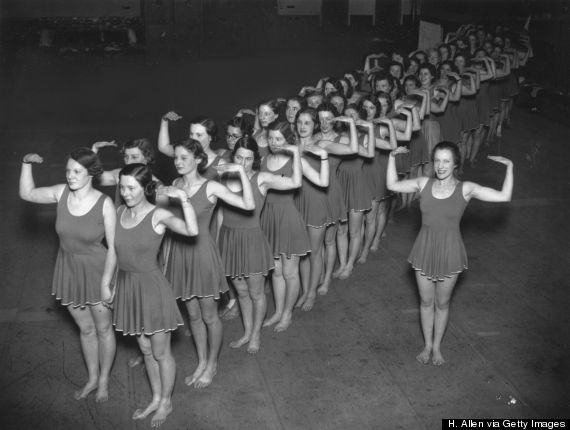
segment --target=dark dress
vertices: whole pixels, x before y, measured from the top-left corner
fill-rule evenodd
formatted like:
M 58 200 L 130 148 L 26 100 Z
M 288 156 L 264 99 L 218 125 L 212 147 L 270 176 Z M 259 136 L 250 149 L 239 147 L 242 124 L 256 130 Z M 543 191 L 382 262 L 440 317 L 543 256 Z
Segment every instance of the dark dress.
M 444 279 L 467 269 L 467 257 L 460 230 L 460 221 L 467 204 L 462 192 L 463 182 L 458 182 L 452 194 L 448 198 L 440 199 L 434 197 L 432 191 L 434 179 L 430 178 L 420 193 L 420 208 L 422 215 L 422 225 L 408 259 L 414 269 L 420 271 L 421 274 L 434 281 Z
M 75 216 L 70 213 L 68 206 L 69 187 L 66 186 L 57 205 L 57 214 L 55 228 L 60 241 L 52 282 L 52 293 L 64 305 L 70 305 L 75 308 L 101 303 L 101 283 L 107 251 L 102 242 L 105 236 L 103 209 L 106 196 L 102 193 L 90 210 L 85 215 Z
M 319 187 L 303 176 L 301 188 L 296 190 L 294 202 L 298 210 L 301 214 L 304 220 L 306 226 L 314 228 L 322 228 L 328 226 L 334 222 L 331 209 L 327 195 L 327 187 Z M 319 157 L 311 153 L 306 153 L 302 156 L 308 164 L 319 173 L 322 163 Z
M 218 166 L 223 160 L 223 156 L 219 155 L 217 155 L 213 161 L 206 167 L 204 171 L 200 172 L 200 175 L 208 180 L 218 180 L 219 178 L 218 171 L 216 170 L 216 166 Z
M 224 203 L 221 205 L 223 212 L 223 222 L 220 229 L 218 240 L 218 244 L 225 270 L 225 275 L 232 278 L 239 277 L 245 277 L 262 274 L 267 275 L 274 267 L 274 261 L 270 246 L 261 229 L 260 216 L 266 197 L 260 192 L 258 184 L 258 172 L 250 178 L 255 204 L 255 210 L 246 211 Z
M 166 276 L 172 286 L 175 296 L 185 301 L 196 297 L 200 298 L 211 297 L 217 300 L 228 288 L 225 277 L 221 256 L 209 229 L 210 222 L 216 205 L 209 201 L 206 194 L 207 184 L 211 181 L 205 181 L 195 193 L 189 198 L 196 214 L 199 232 L 197 236 L 188 237 L 172 233 L 171 243 L 166 270 Z
M 294 190 L 269 190 L 266 197 L 266 201 L 262 211 L 260 223 L 263 231 L 270 245 L 274 259 L 280 258 L 282 255 L 288 258 L 292 256 L 302 256 L 307 254 L 311 250 L 310 243 L 303 218 L 295 206 L 294 201 Z M 293 171 L 292 166 L 292 159 L 290 159 L 279 169 L 275 171 L 269 170 L 267 166 L 267 157 L 262 159 L 261 171 L 269 172 L 275 175 L 287 176 L 291 176 Z
M 115 244 L 118 261 L 118 269 L 113 317 L 113 323 L 117 331 L 121 331 L 125 335 L 150 335 L 158 332 L 174 330 L 183 323 L 172 289 L 159 267 L 157 257 L 162 239 L 164 234 L 157 234 L 152 225 L 152 220 L 155 209 L 151 210 L 136 226 L 129 228 L 123 227 L 121 220 L 127 207 L 121 206 L 118 210 L 118 216 L 116 226 Z
M 372 206 L 373 190 L 370 183 L 366 181 L 363 172 L 363 158 L 356 154 L 344 157 L 337 170 L 338 177 L 345 201 L 345 204 L 348 210 L 357 212 L 370 210 Z M 365 136 L 361 135 L 358 139 L 362 140 Z

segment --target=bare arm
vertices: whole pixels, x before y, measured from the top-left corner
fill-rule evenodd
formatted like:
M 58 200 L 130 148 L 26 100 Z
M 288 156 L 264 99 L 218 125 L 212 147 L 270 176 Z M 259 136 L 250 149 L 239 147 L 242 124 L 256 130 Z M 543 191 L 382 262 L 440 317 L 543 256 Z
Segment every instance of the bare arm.
M 114 292 L 111 292 L 111 282 L 116 269 L 117 259 L 116 251 L 114 242 L 115 238 L 116 216 L 115 206 L 109 197 L 106 197 L 103 206 L 103 218 L 105 234 L 105 240 L 107 244 L 107 249 L 104 266 L 103 274 L 101 280 L 101 299 L 104 301 L 112 301 L 112 297 L 114 296 Z
M 158 150 L 164 154 L 170 157 L 174 157 L 174 149 L 170 142 L 169 129 L 169 121 L 176 121 L 183 118 L 173 111 L 169 111 L 161 119 L 161 121 L 158 138 Z
M 501 190 L 496 190 L 488 187 L 484 187 L 472 182 L 465 182 L 464 193 L 466 199 L 474 198 L 488 202 L 506 202 L 511 201 L 514 182 L 513 167 L 512 161 L 504 157 L 498 156 L 488 156 L 489 159 L 506 165 L 507 168 L 502 188 Z
M 229 190 L 226 186 L 214 181 L 210 181 L 207 186 L 208 194 L 218 198 L 233 206 L 246 210 L 253 210 L 255 206 L 251 184 L 243 166 L 231 163 L 216 166 L 217 171 L 221 174 L 227 172 L 238 172 L 242 187 L 242 194 L 241 196 Z
M 358 139 L 356 127 L 356 124 L 353 118 L 347 117 L 341 116 L 343 117 L 337 117 L 333 119 L 335 121 L 349 123 L 349 131 L 350 135 L 349 140 L 349 144 L 347 145 L 343 143 L 337 143 L 332 141 L 322 140 L 317 143 L 317 145 L 324 149 L 329 153 L 340 155 L 347 155 L 354 154 L 358 152 Z
M 184 219 L 181 219 L 175 216 L 168 210 L 161 208 L 157 208 L 154 215 L 154 221 L 156 221 L 157 225 L 160 224 L 176 233 L 187 236 L 194 236 L 198 234 L 198 227 L 196 215 L 194 209 L 189 200 L 186 193 L 182 190 L 174 186 L 168 187 L 159 187 L 157 191 L 157 195 L 161 195 L 167 198 L 177 198 L 181 203 Z
M 306 152 L 310 152 L 320 157 L 321 162 L 320 165 L 320 171 L 315 170 L 307 161 L 302 158 L 301 159 L 302 168 L 303 174 L 306 178 L 317 186 L 326 187 L 329 185 L 329 170 L 328 155 L 327 151 L 320 147 L 315 145 L 305 148 Z
M 258 176 L 258 184 L 261 191 L 265 195 L 268 189 L 285 190 L 293 189 L 301 187 L 302 182 L 302 170 L 300 153 L 298 147 L 294 145 L 287 145 L 281 148 L 281 150 L 288 152 L 293 156 L 292 171 L 292 177 L 288 177 L 276 175 L 269 172 L 260 172 Z
M 424 177 L 419 177 L 411 179 L 399 180 L 398 177 L 395 162 L 395 155 L 408 152 L 407 148 L 403 147 L 399 147 L 390 153 L 388 158 L 387 175 L 387 188 L 391 191 L 402 193 L 413 193 L 421 190 L 427 181 L 428 178 Z
M 19 185 L 19 194 L 22 199 L 33 203 L 46 204 L 57 203 L 66 185 L 62 184 L 47 187 L 36 188 L 32 172 L 32 163 L 42 163 L 44 159 L 37 154 L 26 154 L 23 159 Z

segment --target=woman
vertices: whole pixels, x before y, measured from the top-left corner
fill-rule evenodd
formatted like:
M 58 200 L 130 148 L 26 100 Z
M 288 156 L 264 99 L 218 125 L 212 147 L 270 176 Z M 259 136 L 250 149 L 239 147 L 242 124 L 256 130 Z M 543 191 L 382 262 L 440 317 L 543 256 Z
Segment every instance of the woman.
M 270 244 L 275 262 L 275 269 L 272 274 L 272 281 L 275 303 L 275 313 L 263 323 L 263 326 L 275 325 L 274 331 L 279 332 L 285 331 L 291 325 L 293 308 L 297 301 L 300 288 L 299 265 L 299 259 L 311 251 L 310 242 L 305 229 L 305 224 L 301 215 L 294 204 L 294 192 L 290 190 L 283 190 L 273 189 L 268 192 L 263 210 L 261 214 L 261 227 Z M 290 177 L 294 171 L 292 164 L 296 159 L 282 150 L 283 146 L 295 144 L 296 138 L 288 121 L 275 121 L 268 127 L 269 154 L 262 159 L 260 171 L 284 177 Z
M 258 106 L 256 123 L 259 127 L 254 132 L 253 136 L 257 143 L 260 153 L 262 157 L 266 156 L 269 151 L 268 134 L 268 128 L 270 124 L 277 120 L 281 120 L 283 113 L 284 107 L 280 101 L 276 100 L 268 100 L 260 103 Z
M 406 193 L 419 192 L 422 217 L 422 226 L 409 257 L 409 261 L 414 269 L 421 301 L 420 312 L 421 324 L 425 345 L 424 349 L 416 358 L 421 364 L 428 364 L 431 356 L 432 363 L 437 366 L 442 365 L 445 361 L 441 353 L 441 343 L 448 321 L 450 299 L 459 274 L 467 268 L 467 258 L 459 227 L 460 220 L 467 204 L 471 198 L 492 202 L 505 202 L 511 200 L 513 185 L 513 165 L 510 160 L 499 156 L 487 156 L 491 160 L 507 165 L 507 170 L 501 191 L 478 185 L 472 182 L 462 182 L 457 179 L 456 172 L 460 165 L 460 154 L 457 145 L 444 141 L 435 146 L 433 153 L 434 178 L 422 177 L 399 181 L 397 175 L 394 156 L 407 150 L 401 147 L 392 152 L 389 160 L 387 176 L 388 188 L 395 192 Z
M 211 146 L 217 141 L 217 126 L 213 120 L 204 116 L 200 116 L 193 119 L 190 123 L 189 133 L 188 137 L 199 142 L 204 152 L 207 156 L 207 161 L 201 175 L 208 180 L 218 180 L 218 174 L 217 167 L 223 163 L 223 151 L 214 151 Z M 180 120 L 182 117 L 175 112 L 170 111 L 162 117 L 159 133 L 158 142 L 158 147 L 159 151 L 171 158 L 174 157 L 174 148 L 170 141 L 168 122 Z
M 126 335 L 135 336 L 143 355 L 147 374 L 152 390 L 152 402 L 144 409 L 137 409 L 131 417 L 136 420 L 144 419 L 154 411 L 151 421 L 151 427 L 159 427 L 172 411 L 171 398 L 175 380 L 176 366 L 171 350 L 171 332 L 183 323 L 173 292 L 159 266 L 157 257 L 162 239 L 167 228 L 181 235 L 192 236 L 198 234 L 196 215 L 184 191 L 173 187 L 160 188 L 161 194 L 178 199 L 181 203 L 184 219 L 177 218 L 170 211 L 157 207 L 149 202 L 148 198 L 154 195 L 157 183 L 153 181 L 150 168 L 143 164 L 128 164 L 120 172 L 120 194 L 126 204 L 118 208 L 115 238 L 118 266 L 116 287 L 110 296 L 104 298 L 108 305 L 114 304 L 113 324 L 116 330 Z
M 232 164 L 223 164 L 218 166 L 219 172 L 238 172 L 243 188 L 243 196 L 238 196 L 220 183 L 205 178 L 199 173 L 205 170 L 208 157 L 197 140 L 189 139 L 177 143 L 174 147 L 174 165 L 180 177 L 175 180 L 172 185 L 186 192 L 196 213 L 199 229 L 198 236 L 189 240 L 179 235 L 173 235 L 171 249 L 167 258 L 166 276 L 171 283 L 176 297 L 183 301 L 189 314 L 192 332 L 198 355 L 198 365 L 194 373 L 185 379 L 185 383 L 196 388 L 204 388 L 210 384 L 217 371 L 217 363 L 222 340 L 222 324 L 217 311 L 217 299 L 228 289 L 220 255 L 208 228 L 218 199 L 245 210 L 252 210 L 255 206 L 250 183 L 242 167 Z
M 52 294 L 67 308 L 80 330 L 81 347 L 88 371 L 88 382 L 73 395 L 77 400 L 85 398 L 96 389 L 96 402 L 102 402 L 108 399 L 109 375 L 115 354 L 116 346 L 112 325 L 112 312 L 103 305 L 103 297 L 110 296 L 110 286 L 116 263 L 114 242 L 116 215 L 112 200 L 93 187 L 93 183 L 103 171 L 100 161 L 96 154 L 88 148 L 80 148 L 71 153 L 66 165 L 66 184 L 59 184 L 47 187 L 35 187 L 31 164 L 44 162 L 38 154 L 24 155 L 20 179 L 19 194 L 22 199 L 30 202 L 44 204 L 57 203 L 56 229 L 60 242 L 52 284 Z M 102 243 L 104 238 L 107 248 Z
M 275 265 L 270 246 L 261 229 L 260 216 L 268 189 L 287 190 L 298 188 L 301 183 L 301 168 L 298 147 L 290 145 L 283 146 L 281 150 L 293 155 L 292 172 L 291 178 L 259 171 L 261 160 L 256 141 L 251 137 L 246 135 L 237 141 L 233 151 L 233 161 L 244 168 L 251 184 L 256 208 L 252 211 L 245 211 L 226 204 L 222 204 L 223 220 L 219 234 L 218 243 L 225 269 L 226 276 L 230 278 L 237 292 L 244 328 L 244 335 L 239 339 L 230 343 L 230 347 L 235 348 L 248 344 L 247 353 L 256 354 L 260 347 L 260 333 L 266 310 L 266 300 L 263 282 Z M 226 184 L 230 190 L 238 194 L 242 192 L 241 182 L 234 177 L 227 179 Z

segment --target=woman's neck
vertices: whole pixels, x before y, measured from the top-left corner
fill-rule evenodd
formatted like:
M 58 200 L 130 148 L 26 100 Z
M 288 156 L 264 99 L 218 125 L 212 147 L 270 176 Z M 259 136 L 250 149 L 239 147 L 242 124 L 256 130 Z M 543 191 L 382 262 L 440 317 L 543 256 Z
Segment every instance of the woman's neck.
M 153 206 L 152 204 L 147 201 L 146 198 L 142 200 L 138 204 L 132 207 L 127 207 L 127 211 L 131 216 L 135 218 L 140 215 L 144 213 L 147 213 L 151 206 Z
M 189 187 L 196 183 L 201 181 L 203 179 L 196 170 L 193 170 L 193 171 L 187 174 L 182 176 L 182 180 L 184 185 L 187 187 Z
M 78 189 L 74 190 L 70 190 L 70 194 L 72 195 L 74 199 L 78 200 L 82 200 L 88 196 L 94 189 L 91 183 L 89 183 L 84 186 Z

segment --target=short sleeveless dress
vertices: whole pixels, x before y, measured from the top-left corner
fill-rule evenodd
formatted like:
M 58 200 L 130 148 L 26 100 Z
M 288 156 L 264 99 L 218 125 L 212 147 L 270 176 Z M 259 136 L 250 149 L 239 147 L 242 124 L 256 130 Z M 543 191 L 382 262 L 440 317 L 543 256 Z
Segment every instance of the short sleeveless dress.
M 461 101 L 456 102 L 448 101 L 447 107 L 442 114 L 437 116 L 437 119 L 440 125 L 441 135 L 441 140 L 449 141 L 455 143 L 461 142 L 461 122 L 458 113 L 458 107 Z
M 242 277 L 248 277 L 252 275 L 267 275 L 274 267 L 274 261 L 270 246 L 261 229 L 260 216 L 266 197 L 260 192 L 258 184 L 258 172 L 250 178 L 255 204 L 255 210 L 247 211 L 222 203 L 223 221 L 219 231 L 218 244 L 225 271 L 225 275 L 231 278 Z
M 477 113 L 478 121 L 479 125 L 488 126 L 490 122 L 490 116 L 492 113 L 491 107 L 491 103 L 489 97 L 489 81 L 485 81 L 480 83 L 480 88 L 476 95 Z
M 210 222 L 216 205 L 209 201 L 206 194 L 207 184 L 211 181 L 205 181 L 195 193 L 189 198 L 196 214 L 199 232 L 197 236 L 187 237 L 173 233 L 171 243 L 166 270 L 166 277 L 170 281 L 176 298 L 180 298 L 184 301 L 196 297 L 201 298 L 212 297 L 217 300 L 228 288 L 220 254 L 215 242 L 209 231 Z M 172 212 L 180 213 L 180 209 Z
M 329 170 L 330 174 L 329 179 L 329 186 L 326 191 L 327 192 L 327 196 L 332 213 L 332 220 L 334 223 L 339 222 L 346 222 L 348 219 L 347 213 L 348 213 L 345 200 L 343 196 L 342 188 L 338 176 L 338 167 L 342 161 L 342 157 L 329 153 Z
M 457 115 L 459 119 L 460 123 L 460 127 L 462 131 L 467 132 L 478 127 L 477 107 L 476 98 L 476 94 L 472 95 L 462 95 L 461 99 L 457 108 Z M 462 78 L 463 85 L 465 86 L 470 83 L 470 78 Z
M 295 206 L 294 201 L 294 190 L 269 190 L 267 194 L 265 204 L 261 213 L 260 223 L 262 230 L 266 237 L 270 245 L 274 259 L 278 259 L 283 255 L 288 258 L 292 256 L 303 256 L 311 251 L 310 243 L 303 218 Z M 291 176 L 293 171 L 292 166 L 292 159 L 290 159 L 279 169 L 275 171 L 271 171 L 267 166 L 267 157 L 262 159 L 261 171 L 269 172 L 275 175 L 287 176 Z
M 302 181 L 302 186 L 295 190 L 295 196 L 294 200 L 296 208 L 302 216 L 306 226 L 314 228 L 323 228 L 333 223 L 332 209 L 331 209 L 327 195 L 327 187 L 321 187 L 313 183 L 303 176 Z M 313 169 L 319 172 L 321 168 L 321 161 L 319 157 L 311 153 L 304 153 L 303 158 Z
M 467 257 L 460 230 L 460 221 L 467 204 L 462 192 L 463 182 L 458 182 L 452 194 L 448 198 L 442 199 L 434 198 L 432 188 L 435 180 L 430 178 L 420 193 L 420 208 L 422 215 L 422 225 L 408 259 L 413 268 L 429 279 L 435 281 L 444 279 L 467 269 Z
M 219 155 L 217 155 L 213 161 L 205 168 L 205 170 L 200 172 L 200 175 L 208 180 L 218 180 L 219 178 L 218 172 L 215 167 L 218 166 L 223 159 L 223 157 Z
M 436 117 L 436 116 L 440 114 L 430 113 L 424 117 L 421 130 L 427 142 L 428 153 L 431 158 L 431 153 L 433 149 L 441 140 L 441 132 L 440 125 Z M 431 99 L 433 96 L 433 86 L 430 89 L 430 100 L 426 101 L 431 104 Z
M 115 239 L 118 263 L 118 271 L 116 285 L 116 293 L 114 302 L 113 323 L 116 330 L 121 332 L 125 335 L 150 335 L 158 332 L 174 330 L 183 323 L 172 289 L 159 267 L 157 258 L 161 242 L 164 235 L 156 233 L 152 225 L 152 219 L 156 208 L 152 210 L 135 226 L 131 228 L 122 227 L 121 219 L 126 209 L 125 205 L 118 208 Z
M 102 244 L 105 234 L 103 211 L 103 207 L 106 195 L 102 194 L 91 209 L 84 215 L 76 216 L 70 213 L 68 206 L 69 188 L 66 186 L 57 205 L 57 214 L 55 228 L 60 241 L 52 282 L 52 294 L 65 306 L 70 305 L 75 308 L 101 303 L 101 281 L 104 270 L 107 248 Z
M 342 161 L 338 167 L 337 171 L 338 177 L 343 193 L 345 204 L 348 210 L 357 212 L 370 210 L 372 205 L 372 196 L 373 190 L 365 179 L 363 173 L 363 158 L 356 154 L 343 157 Z M 359 136 L 359 140 L 363 139 L 363 136 Z

